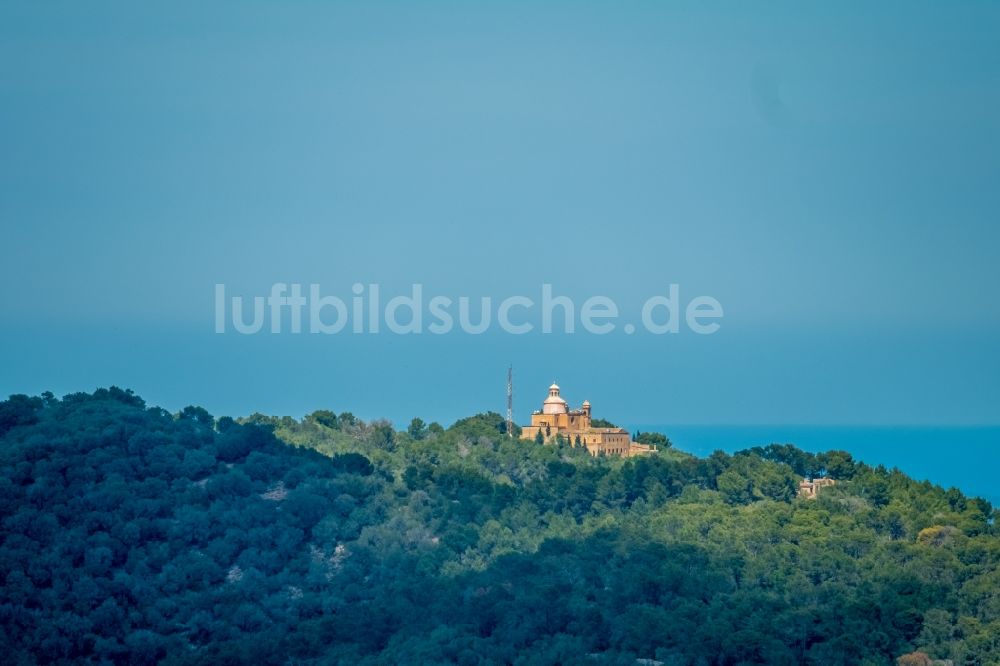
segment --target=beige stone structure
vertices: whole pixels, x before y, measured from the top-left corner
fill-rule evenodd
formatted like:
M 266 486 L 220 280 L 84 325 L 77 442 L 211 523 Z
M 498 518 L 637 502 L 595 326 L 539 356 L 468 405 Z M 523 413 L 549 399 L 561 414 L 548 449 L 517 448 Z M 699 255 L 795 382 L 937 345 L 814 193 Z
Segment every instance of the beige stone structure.
M 799 491 L 799 496 L 806 499 L 815 499 L 818 495 L 822 487 L 831 486 L 835 484 L 835 480 L 831 478 L 823 477 L 811 480 L 809 479 L 804 479 L 800 482 Z
M 553 443 L 560 434 L 571 445 L 585 446 L 592 456 L 611 455 L 626 457 L 641 455 L 647 455 L 656 451 L 655 447 L 632 441 L 629 431 L 621 428 L 596 428 L 592 426 L 590 401 L 584 401 L 580 409 L 570 409 L 566 400 L 561 397 L 559 386 L 553 383 L 549 388 L 549 396 L 543 401 L 542 409 L 532 413 L 531 424 L 522 427 L 521 439 L 535 440 L 539 432 L 546 443 Z

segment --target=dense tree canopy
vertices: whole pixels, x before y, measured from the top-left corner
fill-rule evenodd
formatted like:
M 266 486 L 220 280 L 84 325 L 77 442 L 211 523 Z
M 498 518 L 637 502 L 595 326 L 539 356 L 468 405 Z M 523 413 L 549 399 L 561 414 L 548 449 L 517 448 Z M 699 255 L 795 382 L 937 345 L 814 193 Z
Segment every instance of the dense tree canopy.
M 698 459 L 662 445 L 659 455 L 638 459 L 592 458 L 570 442 L 546 446 L 507 437 L 503 418 L 493 412 L 462 419 L 447 429 L 415 418 L 406 430 L 323 409 L 298 420 L 288 417 L 218 418 L 193 405 L 173 415 L 113 387 L 63 398 L 15 396 L 0 404 L 0 647 L 6 663 L 101 661 L 116 663 L 581 663 L 635 664 L 638 658 L 670 664 L 890 664 L 952 659 L 955 664 L 1000 664 L 1000 543 L 989 503 L 854 460 L 843 451 L 812 455 L 785 444 Z M 795 497 L 799 478 L 825 474 L 838 480 L 814 501 Z
M 661 433 L 655 432 L 636 432 L 633 437 L 634 441 L 644 444 L 656 446 L 658 448 L 667 448 L 673 445 L 666 436 Z

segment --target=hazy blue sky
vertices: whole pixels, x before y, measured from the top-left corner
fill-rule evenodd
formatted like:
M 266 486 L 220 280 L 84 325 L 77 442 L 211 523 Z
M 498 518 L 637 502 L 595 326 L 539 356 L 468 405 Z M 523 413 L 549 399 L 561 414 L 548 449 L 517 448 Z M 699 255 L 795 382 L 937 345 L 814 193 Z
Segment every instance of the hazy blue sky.
M 198 402 L 217 414 L 263 411 L 299 415 L 321 406 L 402 421 L 416 414 L 445 421 L 482 409 L 502 409 L 506 365 L 515 365 L 519 421 L 540 401 L 555 378 L 573 403 L 590 398 L 598 416 L 643 423 L 1000 423 L 1000 5 L 994 3 L 769 3 L 757 6 L 662 3 L 228 3 L 4 3 L 0 12 L 0 392 L 70 392 L 115 383 L 172 409 Z M 538 295 L 543 281 L 575 299 L 608 294 L 625 310 L 679 282 L 683 298 L 706 293 L 720 300 L 726 313 L 717 335 L 349 336 L 213 334 L 213 286 L 225 282 L 233 294 L 262 295 L 275 281 L 313 283 L 346 297 L 353 282 L 379 282 L 389 295 L 420 281 L 432 295 Z

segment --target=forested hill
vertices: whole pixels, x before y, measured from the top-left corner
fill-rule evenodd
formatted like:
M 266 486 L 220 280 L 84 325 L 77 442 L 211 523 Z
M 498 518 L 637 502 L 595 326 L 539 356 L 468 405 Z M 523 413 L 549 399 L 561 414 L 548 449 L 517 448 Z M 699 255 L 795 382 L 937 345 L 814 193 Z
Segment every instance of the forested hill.
M 989 503 L 854 461 L 844 453 L 811 455 L 786 445 L 700 459 L 667 448 L 655 457 L 627 460 L 589 458 L 579 447 L 538 445 L 506 438 L 500 417 L 491 413 L 463 419 L 448 428 L 415 420 L 406 431 L 324 410 L 298 420 L 257 415 L 237 421 L 190 406 L 176 415 L 148 405 L 132 393 L 113 388 L 61 398 L 16 396 L 0 404 L 0 661 L 16 664 L 92 661 L 112 663 L 579 664 L 783 664 L 928 664 L 933 659 L 968 665 L 1000 664 L 1000 542 Z M 826 473 L 839 481 L 813 501 L 795 498 L 799 478 Z

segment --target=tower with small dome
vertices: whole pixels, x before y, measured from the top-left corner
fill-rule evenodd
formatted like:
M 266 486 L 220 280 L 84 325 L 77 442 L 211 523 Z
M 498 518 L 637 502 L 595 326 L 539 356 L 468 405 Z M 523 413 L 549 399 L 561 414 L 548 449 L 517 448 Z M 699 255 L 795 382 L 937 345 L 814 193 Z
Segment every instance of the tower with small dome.
M 655 452 L 655 447 L 634 442 L 627 430 L 620 428 L 593 428 L 591 416 L 591 403 L 586 399 L 579 409 L 572 409 L 560 393 L 560 387 L 554 382 L 549 388 L 548 396 L 544 399 L 541 409 L 533 412 L 531 416 L 531 424 L 522 427 L 521 439 L 534 440 L 540 436 L 545 443 L 555 442 L 560 436 L 572 446 L 585 446 L 591 455 L 613 455 L 627 457 Z

